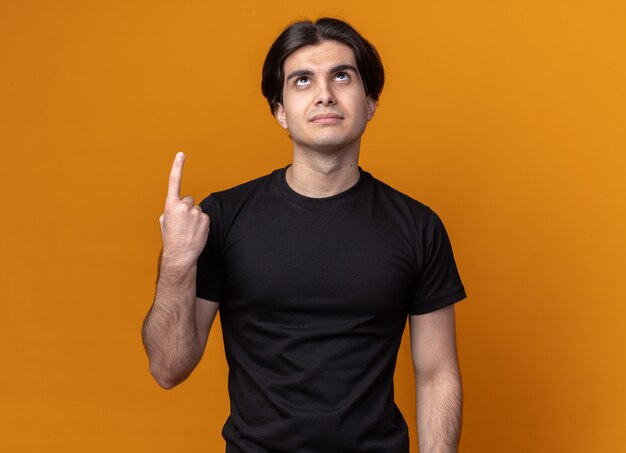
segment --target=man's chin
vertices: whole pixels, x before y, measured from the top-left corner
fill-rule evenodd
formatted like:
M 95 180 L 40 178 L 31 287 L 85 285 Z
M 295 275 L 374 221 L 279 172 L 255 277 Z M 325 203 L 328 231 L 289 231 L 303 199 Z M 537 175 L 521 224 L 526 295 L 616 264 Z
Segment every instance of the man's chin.
M 322 154 L 333 154 L 340 153 L 347 150 L 351 148 L 350 145 L 351 143 L 339 140 L 321 140 L 313 143 L 301 144 L 298 148 Z
M 311 151 L 326 154 L 331 154 L 344 151 L 352 148 L 355 143 L 359 141 L 359 137 L 350 139 L 350 138 L 343 136 L 339 137 L 330 135 L 325 137 L 317 137 L 313 140 L 304 142 L 294 142 L 294 146 L 300 149 L 307 149 Z

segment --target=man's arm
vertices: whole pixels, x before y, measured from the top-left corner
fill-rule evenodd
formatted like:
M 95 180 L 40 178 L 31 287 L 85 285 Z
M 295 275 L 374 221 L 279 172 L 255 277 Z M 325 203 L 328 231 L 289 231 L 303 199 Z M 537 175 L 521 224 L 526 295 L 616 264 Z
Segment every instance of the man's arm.
M 170 175 L 168 191 L 163 214 L 160 219 L 163 248 L 159 262 L 159 275 L 154 303 L 144 321 L 142 332 L 142 338 L 150 363 L 150 372 L 162 387 L 169 389 L 186 379 L 202 357 L 210 329 L 219 305 L 214 302 L 196 298 L 196 284 L 197 260 L 207 241 L 210 219 L 194 202 L 191 196 L 180 198 L 180 188 L 184 158 L 184 154 L 178 153 L 174 161 Z
M 204 352 L 211 327 L 219 307 L 219 303 L 195 297 L 195 283 L 192 291 L 186 291 L 175 286 L 169 286 L 160 279 L 154 303 L 144 321 L 142 331 L 142 338 L 150 363 L 150 371 L 154 378 L 163 388 L 170 389 L 182 382 L 188 377 L 199 362 Z
M 430 313 L 410 316 L 411 349 L 415 374 L 417 405 L 417 421 L 419 448 L 421 453 L 452 453 L 457 451 L 461 427 L 462 407 L 462 385 L 457 356 L 456 346 L 454 304 Z

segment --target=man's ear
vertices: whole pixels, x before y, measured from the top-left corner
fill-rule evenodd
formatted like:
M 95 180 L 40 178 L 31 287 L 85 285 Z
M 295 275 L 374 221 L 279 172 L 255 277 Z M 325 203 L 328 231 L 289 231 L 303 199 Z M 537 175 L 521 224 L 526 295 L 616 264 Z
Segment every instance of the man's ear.
M 288 129 L 288 125 L 287 122 L 284 108 L 282 104 L 280 103 L 276 103 L 274 107 L 274 115 L 277 120 L 281 126 L 285 129 Z
M 367 119 L 368 121 L 372 119 L 376 110 L 377 104 L 378 102 L 370 96 L 367 96 L 366 102 L 367 112 Z

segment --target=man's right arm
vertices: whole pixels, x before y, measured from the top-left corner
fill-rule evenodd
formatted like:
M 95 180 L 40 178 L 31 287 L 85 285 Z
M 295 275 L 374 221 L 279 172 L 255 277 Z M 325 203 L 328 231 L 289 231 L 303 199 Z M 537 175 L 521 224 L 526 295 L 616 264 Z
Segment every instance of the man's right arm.
M 195 271 L 189 272 L 182 280 L 176 277 L 171 277 L 167 269 L 161 265 L 161 269 L 154 302 L 144 321 L 142 331 L 143 342 L 149 358 L 151 374 L 163 388 L 170 389 L 185 380 L 197 365 L 202 357 L 212 325 L 219 307 L 219 303 L 195 297 Z
M 184 158 L 184 154 L 180 153 L 176 156 L 170 175 L 168 193 L 163 214 L 160 218 L 163 248 L 159 262 L 159 274 L 154 302 L 143 323 L 142 338 L 150 363 L 150 371 L 160 385 L 169 389 L 186 379 L 193 370 L 202 356 L 211 326 L 219 306 L 216 302 L 196 298 L 196 284 L 197 260 L 207 241 L 210 219 L 198 206 L 194 206 L 194 199 L 189 196 L 180 199 L 180 186 Z

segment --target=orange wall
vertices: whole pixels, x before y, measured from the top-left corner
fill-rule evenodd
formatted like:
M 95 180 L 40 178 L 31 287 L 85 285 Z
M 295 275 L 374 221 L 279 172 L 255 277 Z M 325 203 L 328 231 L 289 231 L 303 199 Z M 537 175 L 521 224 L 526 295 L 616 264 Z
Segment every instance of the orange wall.
M 433 207 L 446 222 L 469 298 L 457 307 L 459 349 L 465 389 L 465 410 L 461 452 L 623 452 L 626 367 L 625 286 L 626 6 L 621 0 L 542 0 L 423 2 L 406 1 L 230 2 L 188 1 L 0 1 L 0 147 L 2 151 L 1 294 L 0 452 L 193 452 L 224 451 L 220 431 L 228 410 L 225 363 L 218 323 L 211 335 L 205 357 L 189 380 L 170 392 L 160 389 L 150 376 L 140 337 L 141 323 L 152 301 L 160 242 L 158 223 L 173 154 L 180 149 L 188 153 L 182 191 L 200 197 L 260 175 L 290 161 L 290 143 L 270 115 L 259 89 L 260 69 L 266 49 L 282 27 L 294 17 L 334 15 L 348 19 L 378 46 L 388 70 L 388 82 L 364 141 L 362 166 L 381 179 Z M 409 350 L 404 342 L 396 377 L 397 400 L 412 427 L 415 419 Z

